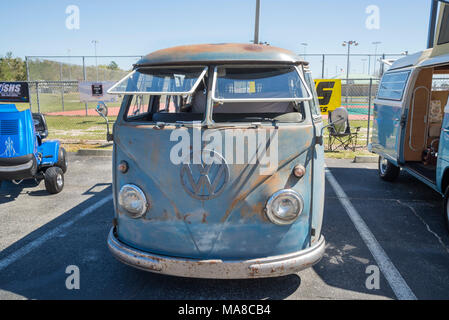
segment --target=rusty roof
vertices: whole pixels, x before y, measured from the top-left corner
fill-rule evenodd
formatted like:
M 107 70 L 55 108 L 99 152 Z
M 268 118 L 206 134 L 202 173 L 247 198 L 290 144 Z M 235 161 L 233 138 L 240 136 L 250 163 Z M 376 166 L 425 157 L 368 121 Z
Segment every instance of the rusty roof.
M 188 45 L 174 47 L 160 50 L 149 54 L 137 62 L 136 66 L 151 65 L 160 65 L 194 63 L 225 62 L 264 62 L 294 64 L 306 63 L 296 54 L 288 50 L 271 46 L 250 44 L 240 44 L 231 43 L 227 44 L 210 44 Z

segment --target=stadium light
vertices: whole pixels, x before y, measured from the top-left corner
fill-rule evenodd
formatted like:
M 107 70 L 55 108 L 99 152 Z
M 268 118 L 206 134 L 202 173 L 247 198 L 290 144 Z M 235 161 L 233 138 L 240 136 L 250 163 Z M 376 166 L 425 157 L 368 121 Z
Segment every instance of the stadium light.
M 96 68 L 96 81 L 98 82 L 99 75 L 98 74 L 98 67 L 97 50 L 97 44 L 100 42 L 97 40 L 92 40 L 92 42 L 94 45 L 95 54 Z
M 342 46 L 345 47 L 347 46 L 348 47 L 347 56 L 347 63 L 346 88 L 346 105 L 348 102 L 348 90 L 350 66 L 350 52 L 351 46 L 358 46 L 359 44 L 358 42 L 354 40 L 349 40 L 351 41 L 343 41 Z

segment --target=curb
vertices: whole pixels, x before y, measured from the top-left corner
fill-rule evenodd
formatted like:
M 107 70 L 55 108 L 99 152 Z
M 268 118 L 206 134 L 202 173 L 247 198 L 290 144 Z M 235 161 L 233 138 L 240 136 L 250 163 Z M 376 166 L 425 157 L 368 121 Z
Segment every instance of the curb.
M 112 156 L 112 150 L 93 149 L 79 149 L 76 153 L 76 155 L 83 156 Z
M 356 156 L 353 162 L 356 163 L 377 163 L 379 159 L 379 156 Z

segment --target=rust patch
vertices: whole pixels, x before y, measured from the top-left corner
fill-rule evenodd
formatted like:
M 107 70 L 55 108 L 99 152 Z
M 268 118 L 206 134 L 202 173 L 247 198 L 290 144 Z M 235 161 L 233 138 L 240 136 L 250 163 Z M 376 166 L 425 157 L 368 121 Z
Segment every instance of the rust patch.
M 262 58 L 267 61 L 292 62 L 300 62 L 301 60 L 294 52 L 284 49 L 272 46 L 253 44 L 225 43 L 223 44 L 207 44 L 185 45 L 159 50 L 149 54 L 139 61 L 137 65 L 154 64 L 158 64 L 174 62 L 189 62 L 201 60 L 207 61 L 246 60 L 252 60 L 256 61 Z M 236 54 L 241 54 L 240 58 L 235 57 Z M 260 57 L 258 54 L 262 54 Z
M 183 219 L 184 221 L 185 222 L 189 224 L 191 224 L 191 222 L 187 220 L 190 215 L 191 217 L 191 214 L 189 213 L 187 214 L 185 214 Z

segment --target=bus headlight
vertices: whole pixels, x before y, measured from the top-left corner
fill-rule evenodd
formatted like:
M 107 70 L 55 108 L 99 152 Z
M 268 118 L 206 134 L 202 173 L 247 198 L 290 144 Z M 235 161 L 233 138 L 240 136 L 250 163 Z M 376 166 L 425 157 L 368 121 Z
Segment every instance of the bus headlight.
M 120 190 L 118 198 L 118 203 L 121 208 L 126 211 L 127 215 L 132 218 L 140 218 L 147 211 L 148 205 L 145 195 L 141 189 L 134 185 L 126 184 Z
M 292 224 L 299 216 L 302 212 L 304 208 L 304 203 L 303 199 L 300 194 L 293 190 L 289 189 L 285 189 L 277 192 L 272 195 L 268 201 L 266 207 L 266 214 L 269 220 L 273 223 L 280 225 L 285 225 Z

